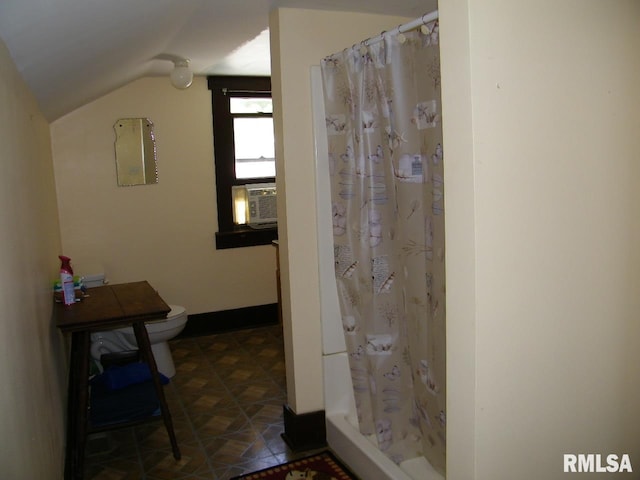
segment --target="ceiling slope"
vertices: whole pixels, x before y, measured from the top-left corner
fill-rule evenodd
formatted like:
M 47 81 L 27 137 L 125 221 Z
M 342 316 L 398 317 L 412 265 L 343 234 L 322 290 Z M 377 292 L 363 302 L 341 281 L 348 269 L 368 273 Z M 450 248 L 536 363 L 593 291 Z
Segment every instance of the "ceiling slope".
M 179 55 L 190 59 L 195 74 L 254 75 L 270 75 L 268 23 L 269 10 L 279 7 L 305 8 L 417 17 L 436 8 L 438 0 L 141 0 L 1 0 L 0 5 L 0 37 L 6 45 L 19 71 L 37 99 L 46 118 L 52 121 L 82 105 L 140 77 L 167 74 L 172 67 L 170 62 L 153 59 L 157 55 L 163 53 Z

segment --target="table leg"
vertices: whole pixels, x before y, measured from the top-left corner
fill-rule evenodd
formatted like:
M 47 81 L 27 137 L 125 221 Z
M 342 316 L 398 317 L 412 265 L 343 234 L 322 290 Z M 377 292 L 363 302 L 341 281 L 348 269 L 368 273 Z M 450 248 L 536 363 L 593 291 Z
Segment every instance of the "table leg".
M 156 363 L 151 349 L 151 345 L 149 340 L 147 331 L 143 321 L 133 322 L 133 326 L 140 353 L 142 354 L 142 358 L 147 362 L 150 369 L 157 396 L 160 403 L 161 411 L 163 419 L 171 444 L 174 458 L 178 460 L 182 457 L 177 442 L 172 423 L 172 419 L 164 393 L 163 387 L 159 377 Z
M 86 330 L 72 333 L 70 361 L 70 367 L 68 391 L 67 432 L 66 458 L 65 465 L 65 479 L 78 480 L 83 479 L 84 458 L 87 432 L 88 412 L 88 387 L 90 335 Z

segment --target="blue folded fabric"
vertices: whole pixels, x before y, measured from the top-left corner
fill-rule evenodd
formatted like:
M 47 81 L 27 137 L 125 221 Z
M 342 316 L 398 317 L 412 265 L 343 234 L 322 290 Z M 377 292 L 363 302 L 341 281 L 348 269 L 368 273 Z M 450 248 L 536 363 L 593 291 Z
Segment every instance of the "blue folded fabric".
M 114 366 L 110 367 L 101 374 L 93 378 L 91 382 L 93 386 L 101 385 L 107 389 L 112 391 L 122 389 L 129 386 L 152 380 L 151 372 L 147 363 L 135 362 L 120 366 Z M 169 384 L 169 379 L 159 372 L 160 380 L 163 385 Z
M 101 383 L 91 388 L 91 394 L 89 414 L 89 420 L 92 427 L 108 426 L 125 422 L 131 422 L 160 414 L 160 405 L 152 382 L 148 381 L 117 390 L 109 390 L 105 385 Z

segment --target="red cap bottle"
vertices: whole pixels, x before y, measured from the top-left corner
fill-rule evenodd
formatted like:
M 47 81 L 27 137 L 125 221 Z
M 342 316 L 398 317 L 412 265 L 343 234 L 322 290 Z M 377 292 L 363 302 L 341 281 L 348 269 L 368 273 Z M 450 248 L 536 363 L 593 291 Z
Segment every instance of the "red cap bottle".
M 75 303 L 75 296 L 73 276 L 73 270 L 70 264 L 70 258 L 62 255 L 58 256 L 61 261 L 60 274 L 61 284 L 63 292 L 63 300 L 65 305 L 70 305 Z

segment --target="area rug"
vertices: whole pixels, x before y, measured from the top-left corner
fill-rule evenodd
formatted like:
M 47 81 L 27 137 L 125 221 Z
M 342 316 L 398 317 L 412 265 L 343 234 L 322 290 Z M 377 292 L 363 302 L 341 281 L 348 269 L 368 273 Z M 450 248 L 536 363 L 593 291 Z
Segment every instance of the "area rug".
M 240 476 L 234 477 L 230 480 L 357 480 L 357 478 L 328 451 L 325 451 L 320 453 L 273 467 Z

